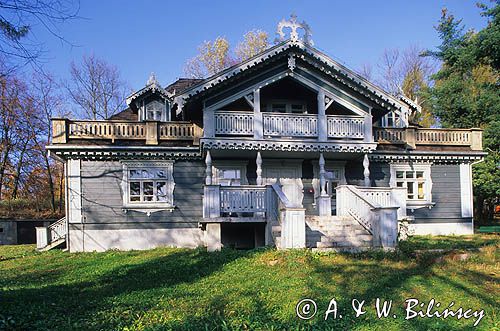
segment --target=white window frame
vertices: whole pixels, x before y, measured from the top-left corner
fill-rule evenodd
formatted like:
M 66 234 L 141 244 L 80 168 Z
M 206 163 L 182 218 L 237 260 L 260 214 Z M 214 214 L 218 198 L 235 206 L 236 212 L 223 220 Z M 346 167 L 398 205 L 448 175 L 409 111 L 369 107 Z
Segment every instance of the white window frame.
M 156 121 L 163 122 L 170 121 L 170 113 L 168 103 L 166 100 L 160 100 L 156 99 L 146 103 L 143 99 L 139 119 L 141 121 Z M 152 105 L 156 105 L 155 104 L 159 107 L 151 111 L 161 112 L 159 118 L 157 115 L 153 118 L 148 118 L 148 106 Z
M 212 169 L 212 180 L 215 185 L 220 185 L 220 175 L 222 171 L 227 170 L 239 170 L 241 178 L 240 179 L 240 184 L 232 185 L 230 186 L 248 185 L 247 176 L 246 170 L 248 162 L 246 161 L 222 161 L 218 160 L 213 162 Z
M 276 113 L 298 114 L 308 114 L 307 104 L 303 101 L 296 100 L 278 99 L 272 99 L 274 100 L 269 100 L 266 104 L 266 111 L 269 112 L 275 112 L 273 109 L 273 105 L 280 104 L 286 105 L 285 106 L 285 112 L 278 112 Z M 292 108 L 292 105 L 297 106 L 301 106 L 302 108 L 300 112 L 294 112 Z
M 403 128 L 407 126 L 407 119 L 404 113 L 400 111 L 391 111 L 385 115 L 380 119 L 380 123 L 381 127 L 392 128 Z M 392 124 L 388 123 L 392 120 Z
M 130 209 L 149 212 L 153 210 L 168 210 L 172 211 L 175 207 L 174 200 L 174 192 L 175 184 L 173 174 L 173 161 L 164 161 L 160 162 L 154 161 L 148 161 L 134 162 L 123 162 L 123 175 L 122 180 L 123 202 L 124 209 Z M 166 191 L 167 201 L 131 201 L 130 192 L 130 183 L 135 181 L 142 182 L 149 181 L 153 181 L 153 193 L 156 189 L 155 183 L 158 181 L 166 181 Z M 139 179 L 135 180 L 131 179 L 129 175 L 130 171 L 135 169 L 163 169 L 166 173 L 166 178 L 152 178 L 147 180 L 143 179 Z M 141 187 L 141 197 L 143 196 Z M 153 196 L 157 195 L 154 192 Z
M 407 208 L 414 209 L 422 207 L 430 207 L 434 205 L 432 201 L 432 184 L 433 186 L 431 175 L 431 164 L 390 164 L 390 187 L 397 187 L 397 181 L 405 182 L 403 187 L 407 187 L 407 182 L 418 182 L 416 175 L 416 171 L 423 171 L 424 193 L 424 199 L 408 199 L 408 193 L 406 193 Z M 397 171 L 405 171 L 403 172 L 411 171 L 415 172 L 415 176 L 412 178 L 406 178 L 400 179 L 396 178 Z M 414 193 L 418 198 L 418 184 Z

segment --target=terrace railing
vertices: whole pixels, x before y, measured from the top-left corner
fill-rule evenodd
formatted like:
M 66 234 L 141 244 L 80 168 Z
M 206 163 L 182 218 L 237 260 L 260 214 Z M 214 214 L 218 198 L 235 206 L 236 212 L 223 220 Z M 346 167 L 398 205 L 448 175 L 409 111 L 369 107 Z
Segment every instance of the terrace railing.
M 459 146 L 464 146 L 469 147 L 473 150 L 482 150 L 482 133 L 481 129 L 471 128 L 473 129 L 454 129 L 432 128 L 424 128 L 411 127 L 407 128 L 374 128 L 374 140 L 381 144 L 406 144 L 415 149 L 417 145 L 436 145 Z
M 202 135 L 202 129 L 195 124 L 188 122 L 163 122 L 149 121 L 145 122 L 121 121 L 100 121 L 84 120 L 52 119 L 52 125 L 53 129 L 52 142 L 55 144 L 66 143 L 71 140 L 111 140 L 112 143 L 116 140 L 145 140 L 146 144 L 150 144 L 154 145 L 163 140 L 193 140 L 196 144 Z

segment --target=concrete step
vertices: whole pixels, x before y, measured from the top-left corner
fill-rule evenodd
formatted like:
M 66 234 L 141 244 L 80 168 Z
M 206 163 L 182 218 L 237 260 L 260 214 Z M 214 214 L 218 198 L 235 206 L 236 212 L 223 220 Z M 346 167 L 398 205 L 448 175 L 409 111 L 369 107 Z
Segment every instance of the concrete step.
M 306 230 L 306 236 L 347 236 L 345 235 L 350 236 L 371 235 L 365 230 L 356 229 L 352 230 L 345 231 L 343 230 L 309 230 L 310 229 Z
M 313 247 L 312 246 L 311 251 L 316 252 L 338 252 L 353 253 L 357 253 L 365 251 L 369 251 L 372 247 L 329 247 L 323 248 Z
M 371 247 L 371 241 L 368 242 L 364 241 L 359 242 L 349 241 L 343 241 L 339 242 L 321 242 L 311 243 L 311 247 L 321 248 L 336 247 Z
M 311 241 L 333 242 L 338 241 L 347 241 L 351 240 L 368 241 L 372 241 L 373 236 L 366 234 L 361 235 L 318 235 L 310 236 L 306 235 L 306 240 Z

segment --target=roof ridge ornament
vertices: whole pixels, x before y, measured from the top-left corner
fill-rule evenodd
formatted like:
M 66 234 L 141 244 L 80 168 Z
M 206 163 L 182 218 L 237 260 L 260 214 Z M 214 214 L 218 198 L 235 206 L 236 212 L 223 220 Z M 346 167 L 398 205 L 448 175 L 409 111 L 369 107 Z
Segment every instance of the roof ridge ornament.
M 299 22 L 297 21 L 297 17 L 295 14 L 291 14 L 289 20 L 282 19 L 278 24 L 276 33 L 278 36 L 275 40 L 276 42 L 280 42 L 285 40 L 284 28 L 291 28 L 290 35 L 289 39 L 295 42 L 299 40 L 310 46 L 314 45 L 312 38 L 312 32 L 309 26 L 305 21 Z M 303 38 L 300 38 L 298 31 L 297 32 L 298 28 L 304 30 L 304 34 Z
M 154 72 L 151 72 L 151 73 L 146 85 L 148 86 L 151 85 L 156 85 L 160 86 L 160 85 L 158 81 Z

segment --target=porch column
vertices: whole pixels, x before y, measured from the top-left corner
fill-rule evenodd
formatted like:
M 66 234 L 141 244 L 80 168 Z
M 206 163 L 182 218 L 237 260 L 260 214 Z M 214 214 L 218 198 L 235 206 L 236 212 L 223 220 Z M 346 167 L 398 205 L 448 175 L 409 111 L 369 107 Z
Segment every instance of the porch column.
M 364 173 L 363 171 L 364 177 L 364 186 L 366 187 L 370 187 L 371 185 L 370 176 L 369 163 L 369 159 L 367 154 L 365 154 L 364 157 L 363 161 Z
M 318 92 L 317 98 L 318 110 L 318 141 L 321 142 L 326 142 L 327 140 L 327 120 L 325 111 L 325 94 L 324 92 L 321 88 Z
M 212 176 L 212 161 L 211 156 L 209 151 L 207 151 L 207 155 L 205 160 L 206 164 L 206 172 L 204 192 L 203 201 L 203 218 L 215 218 L 220 217 L 220 189 L 219 185 L 213 185 Z
M 318 206 L 319 216 L 331 216 L 331 199 L 328 195 L 326 191 L 325 164 L 325 160 L 323 154 L 324 153 L 320 153 L 319 165 L 320 171 L 320 195 L 318 198 Z
M 256 164 L 256 176 L 257 174 L 256 183 L 258 185 L 263 185 L 262 172 L 262 160 L 260 150 L 258 153 L 257 151 Z
M 205 158 L 206 168 L 206 173 L 205 184 L 208 185 L 212 185 L 212 161 L 210 151 L 207 151 L 206 160 Z
M 204 127 L 203 130 L 204 134 L 203 136 L 207 138 L 211 138 L 215 137 L 215 114 L 214 110 L 210 108 L 206 108 L 204 104 L 203 109 L 203 123 Z
M 262 139 L 263 137 L 263 116 L 261 112 L 260 105 L 260 89 L 256 89 L 253 93 L 253 102 L 254 118 L 253 122 L 254 132 L 254 139 Z

